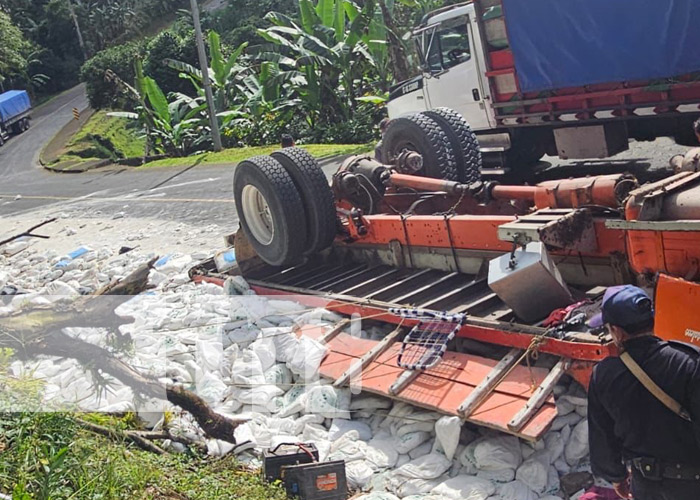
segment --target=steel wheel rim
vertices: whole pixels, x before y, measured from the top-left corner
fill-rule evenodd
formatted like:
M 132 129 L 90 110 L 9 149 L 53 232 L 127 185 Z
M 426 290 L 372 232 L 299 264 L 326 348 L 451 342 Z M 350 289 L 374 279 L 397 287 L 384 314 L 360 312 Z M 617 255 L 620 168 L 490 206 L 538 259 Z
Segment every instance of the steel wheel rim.
M 244 218 L 254 238 L 261 244 L 268 245 L 272 242 L 275 232 L 274 222 L 272 216 L 268 203 L 260 191 L 254 186 L 248 185 L 243 188 L 241 198 L 241 204 Z

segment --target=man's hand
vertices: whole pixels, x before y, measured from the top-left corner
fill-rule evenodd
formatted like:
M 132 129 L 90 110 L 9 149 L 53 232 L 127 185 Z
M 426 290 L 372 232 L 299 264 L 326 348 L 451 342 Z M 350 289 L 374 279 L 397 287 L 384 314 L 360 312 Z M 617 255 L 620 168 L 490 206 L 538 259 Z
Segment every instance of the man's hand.
M 631 490 L 631 479 L 629 475 L 626 479 L 621 482 L 613 483 L 614 490 L 619 497 L 623 499 L 632 499 Z

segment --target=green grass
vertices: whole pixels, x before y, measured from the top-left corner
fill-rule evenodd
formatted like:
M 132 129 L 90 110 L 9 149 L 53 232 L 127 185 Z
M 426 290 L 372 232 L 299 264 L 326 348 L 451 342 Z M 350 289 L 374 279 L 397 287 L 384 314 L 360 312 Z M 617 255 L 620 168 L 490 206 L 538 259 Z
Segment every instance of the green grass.
M 234 165 L 248 158 L 258 155 L 268 155 L 279 148 L 278 144 L 273 146 L 266 146 L 250 147 L 226 149 L 216 153 L 205 153 L 193 156 L 180 158 L 170 158 L 154 161 L 146 164 L 140 168 L 161 167 L 186 166 L 206 164 L 230 164 Z M 299 146 L 308 151 L 317 158 L 321 158 L 339 155 L 346 155 L 366 153 L 372 151 L 374 146 L 371 144 L 353 144 L 347 145 L 325 144 L 312 144 Z
M 66 146 L 66 150 L 57 161 L 64 161 L 74 159 L 89 159 L 98 158 L 111 159 L 137 157 L 142 156 L 144 151 L 145 139 L 140 137 L 141 133 L 136 123 L 126 119 L 107 116 L 107 111 L 97 111 L 71 139 Z
M 286 498 L 280 486 L 265 484 L 258 473 L 250 471 L 236 463 L 233 457 L 215 458 L 181 454 L 156 455 L 124 443 L 117 443 L 80 428 L 70 415 L 54 413 L 26 414 L 0 414 L 0 492 L 12 495 L 14 500 L 44 500 L 55 499 L 88 500 L 100 499 L 209 500 L 281 500 Z M 110 422 L 117 427 L 125 426 L 124 422 Z

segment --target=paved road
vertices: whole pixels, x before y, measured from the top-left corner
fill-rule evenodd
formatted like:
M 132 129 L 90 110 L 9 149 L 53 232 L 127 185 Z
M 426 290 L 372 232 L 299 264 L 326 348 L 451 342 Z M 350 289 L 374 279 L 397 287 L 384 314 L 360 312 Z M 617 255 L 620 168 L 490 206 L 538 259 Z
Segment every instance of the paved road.
M 227 230 L 237 227 L 235 210 L 231 197 L 232 167 L 191 165 L 180 168 L 164 168 L 136 169 L 120 167 L 97 170 L 82 174 L 59 174 L 47 172 L 38 166 L 38 154 L 41 148 L 72 116 L 72 107 L 84 108 L 87 104 L 83 87 L 79 86 L 53 100 L 35 113 L 32 128 L 21 136 L 12 138 L 0 151 L 0 216 L 48 208 L 56 214 L 111 217 L 117 214 L 127 217 L 146 218 L 187 222 L 194 224 L 216 224 Z M 597 167 L 597 173 L 665 167 L 671 154 L 684 150 L 669 139 L 664 138 L 648 143 L 633 143 L 630 150 L 608 161 L 563 162 L 553 158 L 548 159 L 547 177 L 574 176 L 584 165 Z
M 231 202 L 231 169 L 225 166 L 205 167 L 193 165 L 182 168 L 157 168 L 141 170 L 118 167 L 98 170 L 82 174 L 59 174 L 47 172 L 37 164 L 40 149 L 72 118 L 72 107 L 83 109 L 88 105 L 82 85 L 59 96 L 34 112 L 32 128 L 20 136 L 11 138 L 0 150 L 0 215 L 16 214 L 50 206 L 56 213 L 111 216 L 123 212 L 125 216 L 157 218 L 167 220 L 181 220 L 196 223 L 203 222 L 231 226 L 235 223 L 235 211 Z

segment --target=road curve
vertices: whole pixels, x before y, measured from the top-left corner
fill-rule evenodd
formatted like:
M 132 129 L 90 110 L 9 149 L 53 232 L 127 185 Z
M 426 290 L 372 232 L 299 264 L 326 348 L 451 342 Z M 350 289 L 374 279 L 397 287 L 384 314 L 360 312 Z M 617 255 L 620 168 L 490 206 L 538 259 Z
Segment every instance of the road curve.
M 5 186 L 9 185 L 20 186 L 24 183 L 31 182 L 33 178 L 42 173 L 38 164 L 39 153 L 46 143 L 68 123 L 73 118 L 72 111 L 73 107 L 83 110 L 89 105 L 85 93 L 85 86 L 81 84 L 57 96 L 45 104 L 35 109 L 32 113 L 31 129 L 20 135 L 12 136 L 4 146 L 0 147 L 0 178 Z

